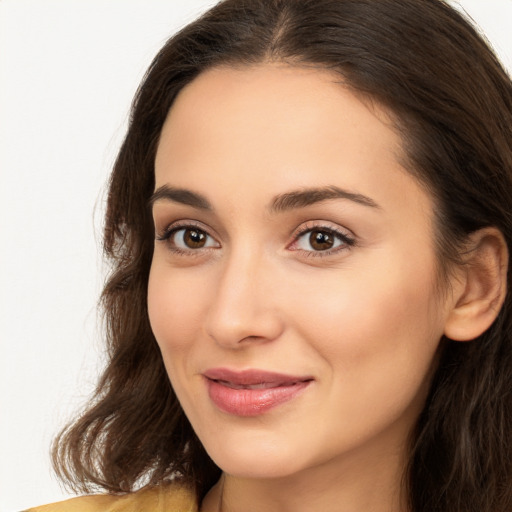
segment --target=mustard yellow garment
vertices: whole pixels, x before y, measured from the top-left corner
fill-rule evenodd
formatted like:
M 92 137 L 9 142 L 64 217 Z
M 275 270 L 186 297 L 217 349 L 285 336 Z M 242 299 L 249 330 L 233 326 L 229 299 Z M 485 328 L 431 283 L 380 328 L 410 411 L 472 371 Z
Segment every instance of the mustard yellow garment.
M 134 493 L 121 496 L 103 495 L 91 495 L 74 498 L 61 502 L 28 509 L 26 512 L 198 512 L 198 506 L 193 492 L 187 489 L 173 485 L 144 489 Z

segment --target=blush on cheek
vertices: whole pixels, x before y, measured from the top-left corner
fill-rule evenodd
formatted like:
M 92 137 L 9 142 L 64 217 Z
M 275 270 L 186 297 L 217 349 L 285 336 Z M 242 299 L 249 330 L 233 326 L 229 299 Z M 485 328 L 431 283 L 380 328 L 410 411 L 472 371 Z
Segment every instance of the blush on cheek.
M 310 320 L 301 324 L 309 339 L 322 338 L 321 348 L 328 358 L 339 357 L 343 351 L 346 364 L 367 358 L 369 354 L 392 353 L 398 349 L 409 351 L 415 345 L 438 343 L 441 333 L 438 328 L 437 307 L 432 302 L 433 298 L 431 277 L 427 272 L 410 276 L 402 272 L 392 275 L 388 274 L 366 275 L 368 282 L 363 279 L 348 280 L 342 285 L 313 301 L 305 299 L 299 306 L 301 311 L 299 317 Z
M 182 283 L 176 279 L 176 273 L 161 271 L 158 264 L 151 271 L 148 286 L 148 313 L 151 327 L 157 341 L 160 345 L 172 342 L 173 346 L 186 343 L 190 338 L 192 330 L 197 326 L 201 313 L 201 302 L 197 290 L 186 283 Z

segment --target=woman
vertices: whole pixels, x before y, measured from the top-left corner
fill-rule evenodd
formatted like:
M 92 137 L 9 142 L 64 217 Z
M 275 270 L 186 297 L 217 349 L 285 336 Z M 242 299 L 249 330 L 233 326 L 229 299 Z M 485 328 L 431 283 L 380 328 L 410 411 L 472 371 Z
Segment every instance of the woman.
M 512 83 L 484 42 L 459 14 L 438 0 L 225 0 L 171 39 L 154 60 L 134 101 L 130 126 L 111 178 L 104 241 L 114 269 L 103 293 L 111 360 L 90 409 L 55 442 L 55 464 L 64 480 L 82 493 L 103 488 L 109 495 L 84 497 L 37 510 L 200 510 L 204 512 L 333 510 L 506 512 L 512 506 L 512 357 L 508 266 L 512 227 Z

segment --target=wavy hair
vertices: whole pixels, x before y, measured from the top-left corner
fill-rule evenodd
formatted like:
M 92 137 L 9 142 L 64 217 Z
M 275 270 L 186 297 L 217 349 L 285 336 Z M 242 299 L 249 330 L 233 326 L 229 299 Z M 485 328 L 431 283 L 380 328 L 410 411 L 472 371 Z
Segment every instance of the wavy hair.
M 154 159 L 163 123 L 179 91 L 206 69 L 216 66 L 247 66 L 276 60 L 298 66 L 311 65 L 339 73 L 344 85 L 389 109 L 402 138 L 408 171 L 426 187 L 435 201 L 437 253 L 442 270 L 458 259 L 460 245 L 471 232 L 486 226 L 496 226 L 512 248 L 512 83 L 484 39 L 463 16 L 441 0 L 224 0 L 170 39 L 154 59 L 133 101 L 129 126 L 110 179 L 104 234 L 104 251 L 113 269 L 101 296 L 109 359 L 93 398 L 84 413 L 61 433 L 54 443 L 54 464 L 61 477 L 75 490 L 84 491 L 100 488 L 112 493 L 128 493 L 143 485 L 178 480 L 194 488 L 200 500 L 219 476 L 221 470 L 211 461 L 194 433 L 172 389 L 147 316 L 146 293 L 153 248 L 154 232 L 148 200 L 154 190 Z M 439 363 L 424 407 L 411 438 L 409 463 L 404 477 L 412 512 L 510 512 L 512 508 L 512 299 L 509 293 L 494 325 L 470 344 L 441 339 Z

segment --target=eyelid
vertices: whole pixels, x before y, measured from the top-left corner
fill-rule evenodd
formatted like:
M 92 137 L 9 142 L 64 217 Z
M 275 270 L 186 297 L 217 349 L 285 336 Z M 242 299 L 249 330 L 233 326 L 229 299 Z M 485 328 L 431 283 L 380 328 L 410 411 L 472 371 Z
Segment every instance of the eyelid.
M 302 253 L 308 257 L 323 257 L 330 256 L 348 250 L 357 244 L 357 238 L 351 231 L 326 221 L 308 221 L 308 222 L 298 227 L 292 235 L 293 239 L 286 249 Z M 293 246 L 297 244 L 300 238 L 313 231 L 324 231 L 331 234 L 342 242 L 341 245 L 333 248 L 320 251 L 310 250 L 306 250 L 299 248 L 293 248 Z
M 178 220 L 169 224 L 161 231 L 156 230 L 156 234 L 155 239 L 168 244 L 169 251 L 179 254 L 196 255 L 201 252 L 219 248 L 221 247 L 217 237 L 211 234 L 211 229 L 205 226 L 200 222 L 192 220 Z M 209 246 L 210 247 L 190 248 L 184 249 L 172 244 L 170 240 L 173 235 L 179 231 L 187 228 L 190 229 L 196 229 L 206 234 L 211 239 L 215 241 L 217 245 L 215 247 Z
M 301 254 L 307 257 L 322 257 L 331 256 L 341 252 L 346 251 L 357 244 L 357 238 L 351 231 L 338 225 L 328 221 L 318 221 L 314 220 L 302 224 L 292 233 L 292 240 L 286 247 L 287 250 L 293 251 Z M 217 236 L 212 234 L 210 228 L 199 221 L 184 219 L 171 222 L 163 230 L 157 231 L 155 240 L 167 243 L 169 250 L 178 254 L 195 255 L 222 247 Z M 215 241 L 216 246 L 212 246 L 195 248 L 181 248 L 170 242 L 170 240 L 174 233 L 186 228 L 195 229 L 205 233 L 211 239 Z M 329 233 L 342 243 L 338 246 L 324 250 L 308 250 L 295 247 L 302 236 L 314 231 L 323 231 Z
M 155 228 L 155 238 L 158 240 L 163 240 L 168 239 L 171 234 L 175 231 L 179 229 L 188 228 L 194 228 L 198 229 L 202 231 L 208 232 L 208 229 L 201 224 L 200 222 L 191 220 L 178 220 L 170 223 L 166 225 L 163 229 L 159 229 Z

